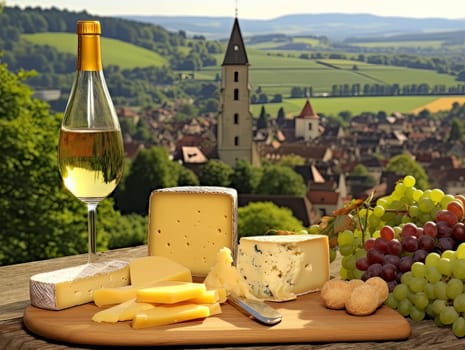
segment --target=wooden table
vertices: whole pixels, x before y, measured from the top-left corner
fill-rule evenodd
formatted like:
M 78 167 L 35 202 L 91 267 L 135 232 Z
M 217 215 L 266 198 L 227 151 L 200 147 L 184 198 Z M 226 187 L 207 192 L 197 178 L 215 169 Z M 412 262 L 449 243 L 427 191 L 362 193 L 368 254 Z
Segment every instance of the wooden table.
M 0 267 L 0 349 L 28 349 L 41 350 L 64 349 L 89 349 L 89 348 L 56 343 L 41 339 L 28 332 L 23 323 L 23 311 L 29 303 L 29 289 L 28 285 L 30 276 L 37 273 L 86 263 L 87 255 L 73 256 Z M 267 345 L 219 347 L 204 347 L 210 349 L 228 349 L 235 350 L 250 349 L 254 350 L 269 349 L 287 349 L 291 350 L 316 349 L 355 349 L 359 350 L 368 349 L 372 350 L 403 349 L 458 349 L 465 348 L 465 338 L 457 339 L 453 334 L 450 328 L 438 328 L 430 319 L 419 322 L 410 322 L 412 329 L 412 334 L 409 339 L 401 341 L 349 343 L 301 344 L 281 344 L 274 346 Z M 147 246 L 119 249 L 103 253 L 109 258 L 127 259 L 132 257 L 143 256 L 147 254 Z M 338 268 L 338 260 L 331 265 L 334 273 Z M 200 349 L 196 345 L 190 349 Z

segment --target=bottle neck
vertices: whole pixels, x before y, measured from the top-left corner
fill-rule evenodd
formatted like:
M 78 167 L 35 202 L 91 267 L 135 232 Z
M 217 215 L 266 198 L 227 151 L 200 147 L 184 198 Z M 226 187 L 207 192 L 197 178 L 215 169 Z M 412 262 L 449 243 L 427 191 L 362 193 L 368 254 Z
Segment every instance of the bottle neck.
M 100 36 L 94 34 L 90 35 L 86 34 L 79 34 L 78 37 L 78 48 L 77 71 L 102 71 L 101 57 L 100 40 Z

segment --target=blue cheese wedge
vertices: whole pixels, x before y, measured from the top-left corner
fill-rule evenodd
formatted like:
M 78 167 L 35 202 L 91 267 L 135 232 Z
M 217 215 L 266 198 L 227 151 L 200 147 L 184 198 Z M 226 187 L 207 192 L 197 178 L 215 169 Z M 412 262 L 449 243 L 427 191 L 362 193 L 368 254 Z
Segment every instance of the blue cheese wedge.
M 59 310 L 87 303 L 93 301 L 93 291 L 100 288 L 111 287 L 119 287 L 128 285 L 130 280 L 129 271 L 129 263 L 124 261 L 116 260 L 106 262 L 90 263 L 68 268 L 37 274 L 30 278 L 30 299 L 32 305 L 41 308 L 53 310 Z
M 324 235 L 276 235 L 269 236 L 242 237 L 238 247 L 237 268 L 248 284 L 251 292 L 258 298 L 271 301 L 285 301 L 294 299 L 299 295 L 319 290 L 330 276 L 328 237 Z

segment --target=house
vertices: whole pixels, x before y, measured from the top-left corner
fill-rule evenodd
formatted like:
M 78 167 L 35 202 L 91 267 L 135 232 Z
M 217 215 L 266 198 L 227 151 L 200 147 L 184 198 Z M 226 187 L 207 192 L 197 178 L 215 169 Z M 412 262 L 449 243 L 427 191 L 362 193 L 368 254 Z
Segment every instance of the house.
M 261 157 L 273 161 L 278 160 L 285 156 L 294 155 L 302 157 L 306 163 L 311 163 L 317 161 L 326 162 L 332 160 L 332 152 L 330 148 L 320 145 L 302 141 L 297 142 L 267 145 L 261 144 L 259 147 L 259 153 Z
M 465 194 L 465 168 L 460 168 L 448 169 L 447 171 L 443 171 L 442 174 L 438 174 L 440 177 L 438 181 L 438 187 L 442 189 L 445 193 L 454 194 Z
M 295 122 L 295 138 L 301 138 L 305 141 L 310 141 L 317 138 L 321 135 L 323 130 L 320 125 L 320 118 L 315 112 L 309 100 L 308 97 L 302 109 L 300 114 L 294 118 Z
M 342 207 L 343 205 L 342 199 L 340 193 L 332 191 L 309 190 L 306 196 L 311 204 L 313 209 L 318 213 L 320 217 L 330 215 L 337 209 Z

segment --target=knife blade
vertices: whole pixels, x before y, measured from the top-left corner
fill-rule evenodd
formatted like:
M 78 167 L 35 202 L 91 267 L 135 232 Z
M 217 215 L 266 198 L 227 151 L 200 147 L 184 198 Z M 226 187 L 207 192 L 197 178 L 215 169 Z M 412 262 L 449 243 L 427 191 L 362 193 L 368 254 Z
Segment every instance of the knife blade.
M 228 294 L 228 302 L 237 308 L 241 311 L 263 324 L 268 325 L 274 325 L 282 321 L 282 315 L 276 310 L 264 302 L 258 300 L 248 299 L 238 296 L 234 294 Z

